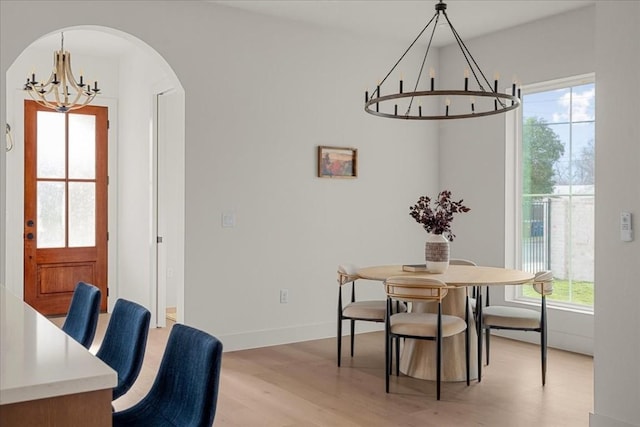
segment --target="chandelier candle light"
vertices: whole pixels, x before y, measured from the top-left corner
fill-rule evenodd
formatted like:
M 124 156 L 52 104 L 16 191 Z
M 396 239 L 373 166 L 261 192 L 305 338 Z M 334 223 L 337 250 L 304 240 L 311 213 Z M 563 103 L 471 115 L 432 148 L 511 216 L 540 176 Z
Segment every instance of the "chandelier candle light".
M 369 92 L 365 90 L 365 111 L 376 116 L 389 118 L 413 120 L 432 120 L 470 118 L 499 114 L 518 108 L 520 104 L 520 89 L 516 89 L 515 79 L 512 87 L 511 94 L 498 92 L 499 75 L 495 73 L 493 87 L 480 68 L 458 33 L 453 26 L 446 13 L 447 5 L 441 0 L 435 6 L 436 12 L 386 75 L 377 85 L 370 97 Z M 418 90 L 436 28 L 443 15 L 447 25 L 451 31 L 467 65 L 463 73 L 464 90 L 437 89 L 435 70 L 430 67 L 429 74 L 429 90 Z M 433 27 L 430 31 L 429 39 L 413 90 L 409 92 L 404 92 L 404 84 L 402 74 L 399 83 L 399 92 L 382 96 L 381 87 L 433 22 Z M 436 97 L 440 106 L 434 114 L 423 114 L 422 106 L 418 101 L 418 108 L 414 108 L 414 100 L 419 100 L 428 97 Z M 389 105 L 393 100 L 393 113 L 381 111 L 381 104 Z M 470 79 L 472 75 L 478 88 L 470 89 Z M 399 109 L 405 113 L 398 114 L 399 102 L 405 104 Z M 454 104 L 453 99 L 458 100 Z
M 79 82 L 76 80 L 71 69 L 71 56 L 70 52 L 64 50 L 64 34 L 61 32 L 61 46 L 60 50 L 54 52 L 54 65 L 52 73 L 47 81 L 38 82 L 34 72 L 28 77 L 24 87 L 34 101 L 43 106 L 59 112 L 66 112 L 78 109 L 83 107 L 90 103 L 100 91 L 97 80 L 93 82 L 93 88 L 89 82 L 85 83 L 84 78 L 81 71 Z

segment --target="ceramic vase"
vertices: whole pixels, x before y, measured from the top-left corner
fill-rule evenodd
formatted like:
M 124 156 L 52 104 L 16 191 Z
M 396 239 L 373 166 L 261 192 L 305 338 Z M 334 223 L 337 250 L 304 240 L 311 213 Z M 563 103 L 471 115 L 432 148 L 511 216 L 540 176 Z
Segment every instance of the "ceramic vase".
M 449 241 L 441 234 L 433 234 L 429 233 L 425 245 L 425 253 L 426 269 L 432 273 L 442 273 L 447 270 L 449 263 Z

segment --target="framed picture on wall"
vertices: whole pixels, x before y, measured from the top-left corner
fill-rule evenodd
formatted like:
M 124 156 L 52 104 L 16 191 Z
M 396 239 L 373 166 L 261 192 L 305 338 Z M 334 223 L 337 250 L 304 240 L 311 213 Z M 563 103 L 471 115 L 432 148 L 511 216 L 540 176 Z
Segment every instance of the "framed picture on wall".
M 319 146 L 317 158 L 318 162 L 318 177 L 327 178 L 357 178 L 357 149 L 353 148 L 343 147 Z

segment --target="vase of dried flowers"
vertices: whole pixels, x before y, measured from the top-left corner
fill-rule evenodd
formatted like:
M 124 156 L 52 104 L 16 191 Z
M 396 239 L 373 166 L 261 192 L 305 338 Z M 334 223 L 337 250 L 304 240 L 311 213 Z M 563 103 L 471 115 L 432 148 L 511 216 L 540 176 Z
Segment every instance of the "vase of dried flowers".
M 425 245 L 425 258 L 426 268 L 429 272 L 436 273 L 442 273 L 447 270 L 449 263 L 449 256 L 450 252 L 449 241 L 441 234 L 435 234 L 429 233 Z
M 429 272 L 438 273 L 442 273 L 448 268 L 449 260 L 449 244 L 455 237 L 451 230 L 451 224 L 455 213 L 464 212 L 468 212 L 470 209 L 462 204 L 463 200 L 455 201 L 451 200 L 451 191 L 445 190 L 438 194 L 437 198 L 432 206 L 430 197 L 425 196 L 421 196 L 416 204 L 410 207 L 410 216 L 423 226 L 428 234 L 425 246 L 425 257 L 426 267 Z

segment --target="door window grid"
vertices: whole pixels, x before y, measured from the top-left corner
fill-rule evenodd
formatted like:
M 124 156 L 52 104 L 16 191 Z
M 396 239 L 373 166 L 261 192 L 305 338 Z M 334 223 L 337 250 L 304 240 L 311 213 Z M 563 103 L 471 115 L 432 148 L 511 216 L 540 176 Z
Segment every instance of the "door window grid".
M 96 207 L 95 141 L 95 115 L 67 114 L 38 110 L 37 115 L 37 207 L 38 223 L 36 243 L 38 248 L 92 247 L 96 245 L 95 211 Z

